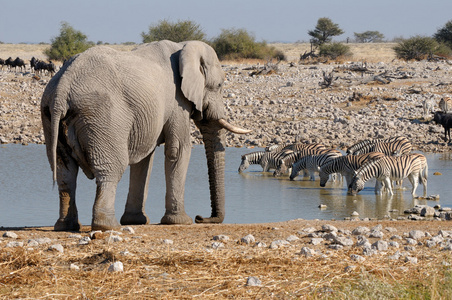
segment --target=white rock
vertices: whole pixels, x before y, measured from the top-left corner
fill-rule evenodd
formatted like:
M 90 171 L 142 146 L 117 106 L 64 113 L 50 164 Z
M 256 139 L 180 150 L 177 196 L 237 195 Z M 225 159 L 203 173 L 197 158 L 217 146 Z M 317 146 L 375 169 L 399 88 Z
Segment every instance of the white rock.
M 3 237 L 11 238 L 13 239 L 17 239 L 18 237 L 19 236 L 15 233 L 10 231 L 6 231 L 3 235 Z
M 123 227 L 122 230 L 123 231 L 128 232 L 130 234 L 135 234 L 135 230 L 131 227 L 129 226 L 125 226 L 127 227 Z
M 255 239 L 253 235 L 249 234 L 250 235 L 246 235 L 246 236 L 241 238 L 241 242 L 247 244 L 253 244 L 255 243 Z
M 122 262 L 118 261 L 115 262 L 109 266 L 108 271 L 111 272 L 123 272 L 124 269 L 123 264 Z
M 56 244 L 52 245 L 47 249 L 51 251 L 56 251 L 62 253 L 64 253 L 64 249 L 62 245 L 60 244 Z
M 246 285 L 249 286 L 261 286 L 262 284 L 260 280 L 256 277 L 251 276 L 247 278 L 247 282 Z

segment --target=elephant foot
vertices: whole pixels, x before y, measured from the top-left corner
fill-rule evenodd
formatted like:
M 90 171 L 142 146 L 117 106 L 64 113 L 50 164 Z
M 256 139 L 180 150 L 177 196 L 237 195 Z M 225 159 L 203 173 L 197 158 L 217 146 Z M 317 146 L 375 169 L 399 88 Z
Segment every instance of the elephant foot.
M 184 211 L 183 213 L 175 214 L 168 214 L 166 213 L 162 218 L 160 223 L 162 224 L 175 225 L 173 224 L 189 225 L 193 223 L 193 221 Z
M 57 231 L 80 231 L 81 225 L 78 220 L 79 219 L 58 219 L 54 226 L 54 230 Z
M 110 217 L 105 217 L 107 216 L 93 218 L 91 226 L 92 231 L 93 230 L 99 230 L 104 231 L 117 229 L 121 228 L 119 223 L 114 216 Z
M 149 224 L 149 219 L 143 212 L 135 213 L 129 213 L 125 212 L 121 218 L 120 221 L 121 225 L 142 225 Z
M 195 222 L 198 223 L 222 223 L 224 219 L 224 217 L 215 217 L 205 218 L 199 215 L 198 214 L 195 218 Z

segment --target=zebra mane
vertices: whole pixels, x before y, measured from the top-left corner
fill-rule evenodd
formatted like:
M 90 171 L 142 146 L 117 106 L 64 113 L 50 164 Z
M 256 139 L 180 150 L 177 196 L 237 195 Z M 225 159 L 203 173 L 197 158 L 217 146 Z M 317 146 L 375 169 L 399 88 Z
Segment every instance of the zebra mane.
M 267 151 L 253 151 L 255 152 L 248 153 L 241 156 L 242 160 L 245 159 L 246 159 L 250 162 L 254 163 L 258 163 L 263 156 L 266 152 Z

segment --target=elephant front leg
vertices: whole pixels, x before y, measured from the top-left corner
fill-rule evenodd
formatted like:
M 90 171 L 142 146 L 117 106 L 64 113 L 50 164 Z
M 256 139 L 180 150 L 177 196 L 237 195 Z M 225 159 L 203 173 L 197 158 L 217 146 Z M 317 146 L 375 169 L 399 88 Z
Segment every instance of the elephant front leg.
M 184 206 L 184 191 L 187 171 L 191 152 L 191 148 L 189 143 L 182 145 L 177 142 L 173 143 L 167 141 L 165 148 L 165 171 L 166 181 L 165 214 L 161 220 L 161 224 L 192 224 L 193 220 L 186 214 Z
M 59 193 L 59 199 L 60 203 L 59 212 L 59 217 L 54 226 L 54 230 L 59 231 L 79 231 L 81 226 L 78 219 L 78 214 L 75 197 L 76 193 L 76 182 L 78 171 L 78 167 L 74 160 L 69 157 L 65 157 L 66 164 L 61 163 L 61 157 L 58 158 L 59 163 L 57 167 L 57 181 Z
M 123 225 L 140 225 L 149 223 L 149 219 L 145 213 L 145 204 L 148 193 L 148 183 L 152 168 L 154 155 L 154 151 L 150 155 L 138 163 L 130 166 L 130 176 L 129 191 L 124 213 L 119 222 Z
M 91 223 L 92 230 L 107 230 L 116 229 L 120 227 L 120 225 L 116 219 L 115 214 L 115 210 L 114 206 L 115 200 L 116 189 L 118 181 L 107 181 L 101 182 L 97 181 L 96 197 L 93 209 L 93 213 L 92 224 Z

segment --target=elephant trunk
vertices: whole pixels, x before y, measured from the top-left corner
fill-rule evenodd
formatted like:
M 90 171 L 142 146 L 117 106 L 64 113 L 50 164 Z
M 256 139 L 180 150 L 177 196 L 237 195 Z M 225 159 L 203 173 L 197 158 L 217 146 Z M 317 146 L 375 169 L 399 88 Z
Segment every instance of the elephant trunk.
M 225 191 L 224 180 L 225 158 L 225 131 L 220 124 L 216 123 L 214 125 L 207 121 L 200 121 L 195 123 L 202 133 L 207 161 L 210 193 L 212 210 L 210 218 L 204 218 L 199 215 L 195 217 L 195 223 L 219 223 L 223 222 L 225 214 Z

